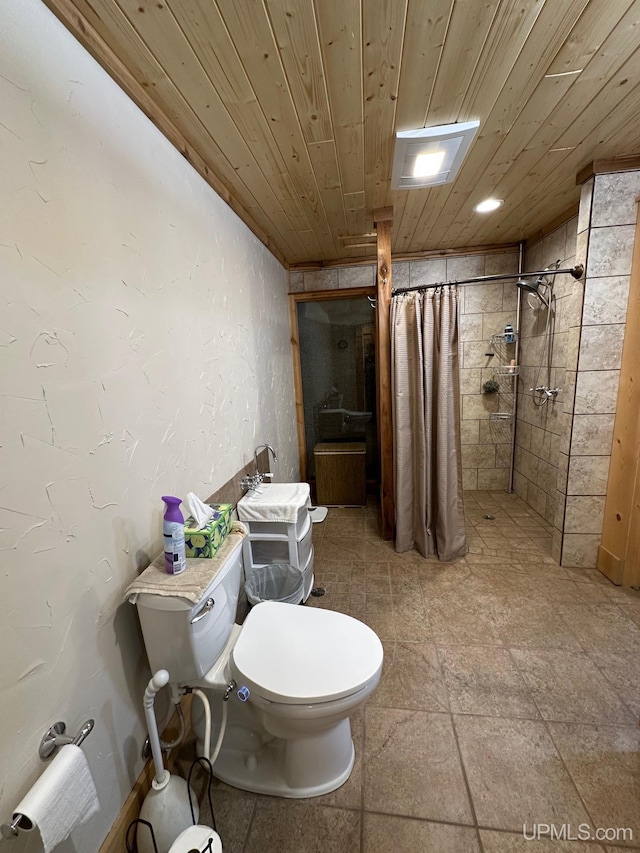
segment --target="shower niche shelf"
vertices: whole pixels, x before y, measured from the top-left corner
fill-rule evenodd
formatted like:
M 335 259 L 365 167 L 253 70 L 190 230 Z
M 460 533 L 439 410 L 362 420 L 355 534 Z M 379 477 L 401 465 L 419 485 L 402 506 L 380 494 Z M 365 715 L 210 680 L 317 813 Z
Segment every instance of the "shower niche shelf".
M 519 372 L 519 366 L 505 365 L 494 368 L 494 376 L 517 376 Z
M 507 342 L 505 333 L 492 334 L 490 339 L 492 343 L 500 343 L 505 344 L 508 346 L 512 345 L 516 343 L 518 339 L 518 333 L 514 331 L 509 337 L 513 339 L 508 341 Z

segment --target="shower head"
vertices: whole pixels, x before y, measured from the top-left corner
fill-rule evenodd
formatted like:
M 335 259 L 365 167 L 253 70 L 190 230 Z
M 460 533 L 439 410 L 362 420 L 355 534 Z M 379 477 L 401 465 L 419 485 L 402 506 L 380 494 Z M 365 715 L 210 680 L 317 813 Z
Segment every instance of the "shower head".
M 549 286 L 542 276 L 539 276 L 534 283 L 519 278 L 516 282 L 516 286 L 522 291 L 528 294 L 533 294 L 547 309 L 549 306 L 549 300 L 546 292 Z M 532 303 L 529 303 L 531 307 L 535 307 Z
M 538 289 L 537 282 L 535 285 L 522 279 L 518 279 L 516 283 L 517 287 L 524 291 L 533 293 L 537 295 L 538 293 Z

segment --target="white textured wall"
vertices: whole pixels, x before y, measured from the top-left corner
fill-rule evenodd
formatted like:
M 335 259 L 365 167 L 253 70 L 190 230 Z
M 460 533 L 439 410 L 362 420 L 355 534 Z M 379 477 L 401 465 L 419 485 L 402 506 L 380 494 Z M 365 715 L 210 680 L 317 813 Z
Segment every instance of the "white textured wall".
M 144 736 L 139 703 L 147 674 L 133 607 L 121 604 L 124 588 L 150 556 L 160 551 L 161 494 L 212 493 L 250 459 L 255 445 L 267 440 L 278 450 L 278 480 L 298 476 L 285 270 L 158 132 L 38 0 L 3 0 L 0 9 L 0 394 L 0 526 L 2 618 L 0 622 L 0 821 L 4 821 L 43 768 L 36 755 L 40 737 L 50 723 L 63 718 L 74 730 L 86 717 L 96 717 L 96 728 L 85 746 L 104 810 L 65 849 L 90 853 L 98 848 L 141 767 L 139 749 Z

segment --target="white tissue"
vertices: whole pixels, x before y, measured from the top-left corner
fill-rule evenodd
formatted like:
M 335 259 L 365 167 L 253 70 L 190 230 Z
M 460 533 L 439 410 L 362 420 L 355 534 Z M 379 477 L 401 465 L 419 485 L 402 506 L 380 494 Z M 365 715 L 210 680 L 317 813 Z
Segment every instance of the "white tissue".
M 190 492 L 186 495 L 185 502 L 189 512 L 195 521 L 197 529 L 202 529 L 214 515 L 214 510 L 209 506 L 203 503 L 195 494 Z
M 62 747 L 51 763 L 23 799 L 14 812 L 14 817 L 19 813 L 27 817 L 35 828 L 39 829 L 45 853 L 50 853 L 56 846 L 69 837 L 73 829 L 85 823 L 100 810 L 97 794 L 84 752 L 77 746 L 70 744 Z

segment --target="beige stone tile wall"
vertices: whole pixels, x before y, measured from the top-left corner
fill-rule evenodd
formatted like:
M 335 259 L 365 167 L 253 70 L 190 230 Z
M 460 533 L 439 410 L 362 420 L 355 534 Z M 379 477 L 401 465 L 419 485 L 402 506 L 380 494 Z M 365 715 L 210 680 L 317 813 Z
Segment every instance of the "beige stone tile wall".
M 580 336 L 577 340 L 577 367 L 571 432 L 566 450 L 567 479 L 562 481 L 566 495 L 562 532 L 559 557 L 562 565 L 586 568 L 595 567 L 602 528 L 615 414 L 622 349 L 624 337 L 636 217 L 636 200 L 640 194 L 640 171 L 596 175 L 583 186 L 577 246 L 581 261 L 586 267 Z
M 494 369 L 515 355 L 515 347 L 506 347 L 500 342 L 494 343 L 494 356 L 488 356 L 492 334 L 503 333 L 507 322 L 515 326 L 516 290 L 514 282 L 497 282 L 461 286 L 459 355 L 460 361 L 461 431 L 464 489 L 504 489 L 508 487 L 511 446 L 512 420 L 491 420 L 492 413 L 514 411 L 513 380 L 507 376 L 497 377 L 501 387 L 499 394 L 486 394 L 482 392 L 483 383 L 494 378 Z M 393 286 L 397 288 L 419 286 L 480 276 L 518 272 L 518 252 L 509 251 L 393 262 Z M 360 266 L 290 273 L 290 292 L 306 292 L 375 284 L 375 265 Z
M 531 309 L 525 294 L 522 307 L 520 353 L 520 374 L 518 380 L 518 411 L 517 415 L 514 489 L 530 506 L 550 523 L 554 525 L 559 512 L 564 513 L 564 495 L 559 494 L 557 486 L 562 450 L 568 451 L 566 438 L 568 434 L 566 408 L 572 405 L 577 359 L 574 350 L 572 327 L 579 324 L 582 286 L 569 275 L 556 276 L 553 282 L 553 310 L 549 327 L 550 341 L 547 349 L 544 336 L 548 311 L 531 297 L 531 303 L 538 306 Z M 524 266 L 525 272 L 541 270 L 559 261 L 562 268 L 575 265 L 577 217 L 573 217 L 540 240 L 527 247 Z M 546 382 L 546 366 L 551 359 L 551 387 L 560 389 L 559 395 L 542 406 L 535 405 L 530 389 Z M 568 365 L 573 367 L 573 373 L 567 370 Z
M 565 567 L 594 568 L 602 527 L 624 335 L 636 217 L 636 199 L 640 194 L 640 171 L 598 175 L 583 184 L 579 215 L 527 249 L 525 269 L 542 268 L 562 256 L 562 267 L 583 263 L 587 274 L 578 283 L 569 276 L 558 277 L 554 288 L 556 299 L 555 324 L 552 348 L 552 383 L 563 389 L 556 402 L 536 412 L 526 390 L 535 384 L 535 371 L 543 328 L 525 309 L 523 316 L 521 392 L 516 433 L 516 492 L 554 524 L 553 556 Z M 549 465 L 556 470 L 555 495 L 552 488 L 553 478 Z

